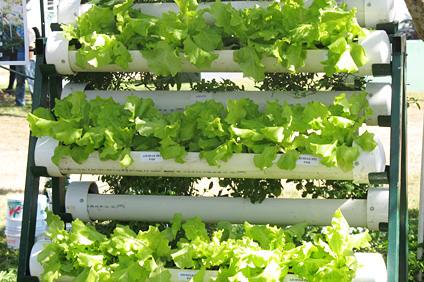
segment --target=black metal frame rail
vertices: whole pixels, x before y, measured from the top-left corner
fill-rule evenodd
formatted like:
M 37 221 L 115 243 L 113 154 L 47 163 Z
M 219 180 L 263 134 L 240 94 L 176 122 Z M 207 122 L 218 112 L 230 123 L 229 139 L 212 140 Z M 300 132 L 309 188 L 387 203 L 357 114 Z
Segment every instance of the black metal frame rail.
M 392 76 L 392 114 L 383 123 L 391 128 L 390 163 L 384 176 L 375 176 L 375 183 L 389 183 L 389 223 L 386 229 L 389 239 L 387 260 L 388 282 L 401 282 L 408 281 L 408 221 L 407 172 L 406 105 L 405 74 L 406 64 L 406 37 L 397 34 L 397 22 L 378 26 L 379 29 L 385 29 L 390 35 L 392 43 L 392 61 L 390 65 L 383 65 L 375 66 L 375 76 Z M 34 157 L 36 138 L 30 135 L 29 142 L 26 181 L 24 200 L 24 206 L 20 247 L 18 274 L 18 281 L 26 282 L 39 281 L 38 277 L 30 276 L 29 261 L 31 250 L 34 244 L 37 205 L 39 190 L 39 180 L 41 176 L 48 176 L 46 169 L 35 165 Z M 44 51 L 46 38 L 37 40 L 36 49 L 37 58 L 32 111 L 41 106 L 53 108 L 54 99 L 59 97 L 58 85 L 61 85 L 61 76 L 57 74 L 54 65 L 46 64 Z M 72 220 L 71 216 L 65 212 L 64 194 L 65 178 L 53 178 L 53 212 L 61 217 L 66 223 Z

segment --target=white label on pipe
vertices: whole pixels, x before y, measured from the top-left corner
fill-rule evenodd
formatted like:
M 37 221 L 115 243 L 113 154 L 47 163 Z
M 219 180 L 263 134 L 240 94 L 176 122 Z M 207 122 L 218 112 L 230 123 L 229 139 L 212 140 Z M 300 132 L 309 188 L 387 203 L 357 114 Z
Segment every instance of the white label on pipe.
M 140 154 L 140 161 L 143 162 L 161 162 L 164 160 L 159 152 L 142 152 L 144 153 Z
M 192 278 L 196 275 L 198 271 L 193 271 L 191 272 L 178 272 L 178 280 L 187 281 L 191 280 L 191 278 Z
M 319 164 L 319 158 L 315 156 L 311 155 L 303 155 L 301 154 L 299 158 L 296 162 L 297 165 L 307 165 L 318 166 Z
M 192 94 L 191 95 L 191 100 L 193 101 L 204 102 L 204 101 L 212 99 L 212 94 L 210 93 L 194 93 Z
M 323 56 L 323 60 L 328 60 L 328 51 L 324 51 Z
M 283 281 L 285 282 L 308 282 L 307 280 L 296 277 L 286 277 L 288 278 Z

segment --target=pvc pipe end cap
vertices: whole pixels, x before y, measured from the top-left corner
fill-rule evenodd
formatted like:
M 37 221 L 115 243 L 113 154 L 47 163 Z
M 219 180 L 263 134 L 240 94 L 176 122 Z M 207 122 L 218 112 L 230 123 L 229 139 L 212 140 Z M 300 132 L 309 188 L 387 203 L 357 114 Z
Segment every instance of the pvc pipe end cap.
M 60 171 L 58 166 L 52 162 L 52 157 L 54 156 L 54 152 L 59 143 L 59 141 L 50 137 L 46 136 L 38 139 L 36 145 L 34 156 L 34 160 L 37 167 L 38 166 L 45 167 L 49 176 L 56 177 L 62 177 L 64 176 Z

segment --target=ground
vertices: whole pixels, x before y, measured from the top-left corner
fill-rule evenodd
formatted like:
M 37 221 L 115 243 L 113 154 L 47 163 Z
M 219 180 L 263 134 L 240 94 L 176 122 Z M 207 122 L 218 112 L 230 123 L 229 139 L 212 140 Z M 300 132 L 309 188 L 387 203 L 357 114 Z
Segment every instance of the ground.
M 29 135 L 29 128 L 26 119 L 26 115 L 30 110 L 30 106 L 22 108 L 18 107 L 14 107 L 14 96 L 5 97 L 1 94 L 0 99 L 0 132 L 1 134 L 0 149 L 0 229 L 4 227 L 7 208 L 7 203 L 6 196 L 15 193 L 22 193 L 24 189 Z M 2 69 L 0 71 L 0 89 L 5 89 L 8 83 L 8 73 Z M 30 103 L 30 96 L 27 95 L 28 102 Z

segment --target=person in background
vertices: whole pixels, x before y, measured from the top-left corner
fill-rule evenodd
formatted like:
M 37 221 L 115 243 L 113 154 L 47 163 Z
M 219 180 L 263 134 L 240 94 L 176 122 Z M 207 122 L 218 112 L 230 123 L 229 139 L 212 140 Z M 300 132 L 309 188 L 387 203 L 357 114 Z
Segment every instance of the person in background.
M 15 74 L 14 72 L 9 72 L 9 83 L 7 88 L 2 90 L 6 93 L 14 93 Z M 10 65 L 10 69 L 12 70 L 16 70 L 16 69 L 15 65 Z
M 28 30 L 29 54 L 29 63 L 25 65 L 17 65 L 15 70 L 19 73 L 25 74 L 25 76 L 16 73 L 16 81 L 17 81 L 15 94 L 16 96 L 15 102 L 15 106 L 21 107 L 25 106 L 25 81 L 27 81 L 30 92 L 32 97 L 34 87 L 35 65 L 35 57 L 34 52 L 36 35 L 33 29 Z

